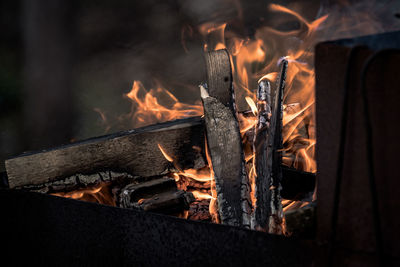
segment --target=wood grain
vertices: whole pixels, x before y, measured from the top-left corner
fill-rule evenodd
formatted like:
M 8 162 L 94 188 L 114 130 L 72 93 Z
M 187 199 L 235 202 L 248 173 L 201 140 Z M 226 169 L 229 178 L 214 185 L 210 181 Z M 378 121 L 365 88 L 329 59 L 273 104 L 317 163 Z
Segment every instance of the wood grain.
M 105 170 L 109 171 L 126 172 L 135 176 L 148 176 L 157 175 L 164 171 L 169 164 L 160 151 L 157 144 L 161 144 L 167 152 L 175 157 L 179 165 L 187 167 L 193 166 L 198 153 L 191 146 L 203 147 L 204 141 L 204 129 L 200 116 L 191 118 L 153 125 L 137 129 L 92 139 L 48 150 L 26 154 L 5 161 L 10 188 L 19 187 L 26 185 L 42 184 L 47 182 L 66 178 L 79 173 L 84 174 L 90 174 Z

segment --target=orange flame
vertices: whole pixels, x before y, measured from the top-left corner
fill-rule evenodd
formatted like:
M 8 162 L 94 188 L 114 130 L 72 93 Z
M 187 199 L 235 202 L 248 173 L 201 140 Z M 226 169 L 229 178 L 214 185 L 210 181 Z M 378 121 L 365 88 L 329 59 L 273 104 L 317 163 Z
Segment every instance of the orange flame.
M 134 81 L 131 91 L 125 95 L 129 99 L 132 101 L 132 111 L 128 115 L 128 117 L 136 127 L 147 125 L 152 123 L 161 122 L 183 118 L 194 116 L 199 116 L 203 114 L 203 110 L 200 101 L 193 105 L 179 102 L 177 98 L 166 89 L 160 86 L 156 89 L 146 90 L 140 81 Z M 162 99 L 167 103 L 163 104 L 159 102 Z M 144 94 L 144 97 L 140 97 L 139 94 Z
M 100 183 L 100 184 L 90 187 L 69 192 L 63 192 L 51 193 L 52 195 L 79 200 L 90 202 L 100 203 L 103 204 L 112 206 L 116 206 L 115 201 L 108 187 L 108 183 Z
M 168 155 L 164 150 L 160 144 L 158 144 L 158 146 L 160 150 L 163 155 L 169 162 L 173 162 L 174 161 L 173 158 Z

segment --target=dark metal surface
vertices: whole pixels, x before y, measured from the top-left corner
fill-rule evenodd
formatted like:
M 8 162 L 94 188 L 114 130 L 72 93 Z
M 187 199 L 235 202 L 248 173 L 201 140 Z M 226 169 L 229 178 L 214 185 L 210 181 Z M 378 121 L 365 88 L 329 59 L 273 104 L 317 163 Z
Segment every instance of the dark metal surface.
M 366 64 L 374 53 L 383 49 L 400 48 L 400 32 L 396 32 L 319 44 L 316 49 L 316 111 L 317 117 L 318 207 L 317 211 L 318 225 L 318 242 L 330 250 L 331 265 L 338 266 L 359 264 L 366 266 L 388 265 L 393 266 L 400 264 L 400 246 L 398 242 L 400 238 L 400 216 L 398 212 L 400 205 L 397 155 L 400 148 L 398 136 L 400 125 L 396 122 L 400 115 L 400 111 L 397 107 L 400 100 L 400 94 L 398 88 L 400 74 L 398 66 L 400 56 L 395 53 L 387 54 L 369 64 L 368 72 L 364 71 Z
M 12 259 L 12 266 L 27 262 L 31 265 L 92 266 L 259 266 L 310 266 L 313 251 L 309 243 L 289 238 L 262 233 L 234 227 L 183 220 L 178 218 L 131 210 L 116 208 L 35 193 L 30 193 L 14 190 L 0 190 L 0 209 L 2 213 L 0 232 L 3 258 Z

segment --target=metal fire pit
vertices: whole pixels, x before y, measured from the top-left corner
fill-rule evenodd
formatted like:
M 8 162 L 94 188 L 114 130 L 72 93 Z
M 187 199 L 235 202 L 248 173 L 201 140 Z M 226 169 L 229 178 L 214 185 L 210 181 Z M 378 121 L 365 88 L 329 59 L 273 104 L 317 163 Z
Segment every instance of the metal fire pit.
M 9 258 L 15 266 L 25 262 L 31 265 L 92 266 L 247 266 L 310 266 L 312 251 L 309 242 L 228 226 L 198 222 L 146 212 L 112 207 L 35 193 L 2 189 L 0 193 L 0 210 L 2 211 L 1 230 L 0 234 L 3 245 L 2 251 L 3 259 Z

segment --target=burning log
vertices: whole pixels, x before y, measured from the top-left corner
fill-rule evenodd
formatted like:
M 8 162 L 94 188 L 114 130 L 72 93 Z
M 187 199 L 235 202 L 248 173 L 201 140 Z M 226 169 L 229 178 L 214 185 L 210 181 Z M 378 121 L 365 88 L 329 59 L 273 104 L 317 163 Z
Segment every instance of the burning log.
M 257 116 L 258 114 L 257 123 L 255 129 L 253 145 L 254 156 L 253 163 L 255 167 L 256 176 L 255 183 L 255 195 L 256 201 L 254 211 L 252 215 L 252 222 L 251 229 L 268 229 L 270 210 L 268 206 L 270 205 L 270 201 L 267 197 L 270 186 L 270 170 L 267 162 L 272 162 L 272 158 L 268 158 L 267 153 L 268 139 L 270 127 L 271 109 L 270 105 L 271 101 L 270 95 L 271 91 L 270 85 L 268 81 L 260 81 L 257 93 Z
M 282 224 L 283 213 L 282 208 L 280 192 L 281 190 L 282 170 L 281 166 L 282 160 L 282 153 L 281 151 L 283 147 L 282 132 L 282 126 L 283 108 L 282 101 L 288 63 L 285 59 L 281 64 L 281 70 L 280 75 L 275 93 L 270 128 L 267 143 L 267 149 L 266 154 L 267 162 L 266 166 L 267 168 L 268 190 L 265 191 L 267 195 L 266 197 L 268 205 L 268 209 L 267 214 L 269 214 L 268 227 L 268 232 L 279 234 L 283 233 Z
M 56 181 L 64 180 L 63 184 L 68 187 L 81 183 L 88 183 L 109 177 L 109 171 L 128 173 L 132 176 L 148 177 L 158 175 L 165 171 L 169 164 L 160 151 L 157 144 L 161 143 L 166 149 L 178 155 L 177 164 L 192 168 L 198 158 L 202 158 L 201 154 L 192 149 L 192 145 L 200 147 L 204 144 L 203 127 L 201 117 L 191 118 L 158 124 L 75 143 L 46 151 L 24 154 L 20 156 L 6 160 L 5 164 L 10 188 L 21 188 L 26 186 L 33 187 L 37 186 L 42 188 L 52 184 Z M 152 162 L 152 168 L 147 166 L 142 162 Z M 75 178 L 77 174 L 81 174 L 78 179 Z
M 166 214 L 176 214 L 184 210 L 188 210 L 190 207 L 190 203 L 196 200 L 192 193 L 183 191 L 183 190 L 173 192 L 167 192 L 155 195 L 148 199 L 144 199 L 137 203 L 136 207 L 145 211 L 149 211 L 158 212 Z
M 206 59 L 208 82 L 209 87 L 208 91 L 202 85 L 200 87 L 203 104 L 208 147 L 210 152 L 217 194 L 218 210 L 222 224 L 249 226 L 249 216 L 250 212 L 249 199 L 249 191 L 238 123 L 236 117 L 233 98 L 232 85 L 232 77 L 229 56 L 227 50 L 218 50 L 206 54 Z
M 282 166 L 282 179 L 281 183 L 282 189 L 280 193 L 282 198 L 286 199 L 295 200 L 301 200 L 309 197 L 313 192 L 315 188 L 316 179 L 316 175 L 313 173 L 305 172 L 292 168 L 286 166 Z
M 283 146 L 282 135 L 282 121 L 283 111 L 282 98 L 285 85 L 286 73 L 288 62 L 284 59 L 281 64 L 281 71 L 276 90 L 274 100 L 271 121 L 268 129 L 268 121 L 262 122 L 270 117 L 263 114 L 259 114 L 259 123 L 264 122 L 262 126 L 256 130 L 255 157 L 256 159 L 255 164 L 257 176 L 256 183 L 256 192 L 257 200 L 254 215 L 254 228 L 266 229 L 269 233 L 282 234 L 283 215 L 280 192 L 281 190 L 282 170 L 281 166 L 282 160 L 282 151 Z M 267 97 L 262 95 L 267 93 L 269 88 L 265 83 L 261 83 L 259 91 L 259 101 L 263 101 L 260 109 L 264 114 L 263 110 L 268 103 L 263 103 L 268 101 Z
M 164 177 L 162 178 L 156 179 L 141 183 L 136 183 L 130 184 L 125 187 L 121 190 L 120 196 L 120 200 L 121 206 L 127 208 L 138 207 L 139 200 L 141 200 L 152 197 L 152 196 L 170 191 L 177 191 L 177 187 L 174 178 Z

